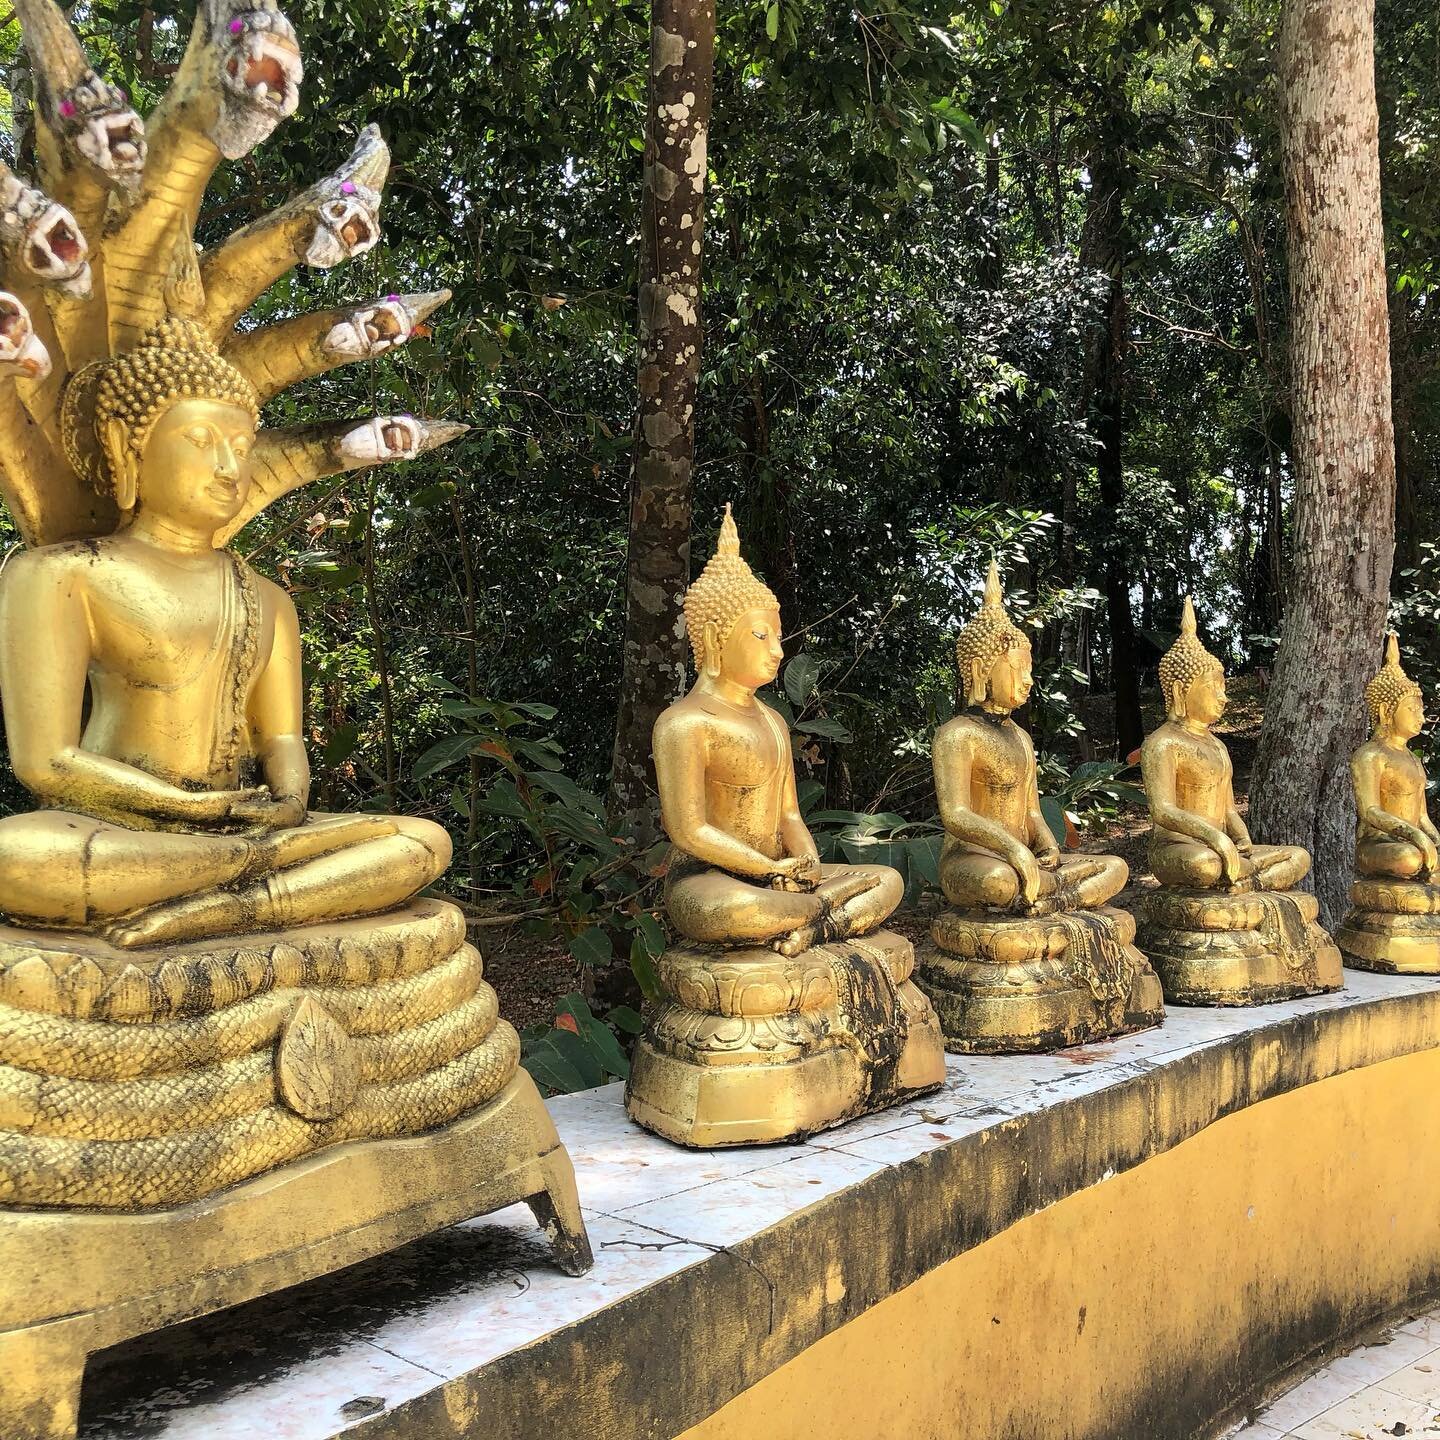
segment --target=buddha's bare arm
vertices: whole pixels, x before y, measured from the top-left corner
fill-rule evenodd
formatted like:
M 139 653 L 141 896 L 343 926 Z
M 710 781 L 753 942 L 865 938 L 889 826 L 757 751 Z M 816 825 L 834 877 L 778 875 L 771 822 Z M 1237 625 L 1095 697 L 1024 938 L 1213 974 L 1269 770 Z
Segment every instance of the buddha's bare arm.
M 1041 808 L 1038 787 L 1038 770 L 1032 745 L 1027 736 L 1026 744 L 1029 760 L 1028 766 L 1029 776 L 1027 804 L 1028 808 L 1028 822 L 1032 848 L 1040 863 L 1053 867 L 1058 861 L 1060 848 L 1057 840 L 1049 828 Z
M 1040 877 L 1034 854 L 1000 823 L 978 813 L 971 807 L 972 764 L 969 741 L 962 731 L 943 727 L 936 735 L 932 750 L 933 767 L 940 818 L 947 832 L 967 844 L 1003 859 L 1015 868 L 1020 879 L 1022 898 L 1032 903 L 1039 893 Z
M 703 730 L 672 714 L 657 723 L 653 742 L 663 827 L 673 844 L 700 860 L 723 870 L 759 879 L 797 867 L 795 862 L 776 861 L 708 821 L 705 800 L 706 745 Z
M 808 866 L 798 877 L 815 883 L 820 879 L 820 860 L 818 848 L 800 813 L 793 758 L 787 753 L 779 830 L 786 856 L 808 862 Z
M 1242 855 L 1249 853 L 1252 848 L 1252 840 L 1243 819 L 1239 814 L 1235 802 L 1232 777 L 1226 780 L 1225 808 L 1226 816 L 1225 831 Z
M 1147 743 L 1142 749 L 1142 776 L 1152 821 L 1157 828 L 1192 839 L 1214 850 L 1228 867 L 1232 862 L 1238 868 L 1238 850 L 1228 834 L 1199 815 L 1180 806 L 1176 801 L 1175 764 L 1172 748 L 1162 740 L 1156 744 Z
M 16 556 L 0 585 L 0 689 L 11 761 L 18 780 L 43 804 L 62 809 L 94 810 L 188 823 L 201 827 L 226 821 L 232 806 L 255 792 L 185 791 L 140 768 L 81 748 L 81 716 L 92 646 L 84 583 L 71 567 L 39 551 Z
M 308 803 L 310 772 L 303 736 L 303 699 L 299 623 L 292 600 L 277 586 L 261 580 L 264 592 L 275 608 L 271 654 L 250 698 L 249 716 L 256 754 L 271 796 L 243 808 L 238 817 L 275 828 L 303 823 Z

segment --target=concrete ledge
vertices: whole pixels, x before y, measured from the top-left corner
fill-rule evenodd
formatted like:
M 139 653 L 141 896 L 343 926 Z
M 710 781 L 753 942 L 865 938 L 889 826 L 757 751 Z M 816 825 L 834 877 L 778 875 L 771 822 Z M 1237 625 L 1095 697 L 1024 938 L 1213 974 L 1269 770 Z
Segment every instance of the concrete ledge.
M 83 1406 L 85 1440 L 298 1440 L 481 1437 L 491 1440 L 719 1440 L 898 1433 L 1022 1440 L 1181 1440 L 1240 1408 L 1285 1368 L 1440 1280 L 1440 979 L 1347 973 L 1348 991 L 1243 1011 L 1172 1010 L 1163 1028 L 1056 1056 L 950 1058 L 943 1092 L 796 1146 L 693 1154 L 638 1131 L 625 1120 L 617 1087 L 551 1103 L 573 1161 L 598 1260 L 592 1275 L 571 1281 L 553 1271 L 518 1217 L 487 1216 L 325 1281 L 112 1352 L 97 1363 Z

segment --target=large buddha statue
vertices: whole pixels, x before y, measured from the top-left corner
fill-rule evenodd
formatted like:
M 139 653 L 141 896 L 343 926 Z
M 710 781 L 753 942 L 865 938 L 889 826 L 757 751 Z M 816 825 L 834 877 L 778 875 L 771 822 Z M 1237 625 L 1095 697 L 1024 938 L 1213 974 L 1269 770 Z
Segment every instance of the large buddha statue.
M 1357 816 L 1355 879 L 1351 888 L 1351 905 L 1335 936 L 1347 964 L 1357 968 L 1393 973 L 1440 973 L 1440 884 L 1436 878 L 1440 834 L 1428 814 L 1424 765 L 1408 746 L 1425 724 L 1421 688 L 1402 670 L 1397 636 L 1388 635 L 1383 666 L 1365 687 L 1365 700 L 1372 729 L 1371 737 L 1358 747 L 1350 761 Z
M 522 1200 L 530 1204 L 571 1274 L 590 1262 L 572 1171 L 455 906 L 419 896 L 447 867 L 451 843 L 438 825 L 401 816 L 311 814 L 304 738 L 299 621 L 291 598 L 226 547 L 241 526 L 284 492 L 323 476 L 416 454 L 465 428 L 403 415 L 263 429 L 261 405 L 295 382 L 402 343 L 445 295 L 400 295 L 262 326 L 237 324 L 250 302 L 300 260 L 328 267 L 375 244 L 387 154 L 373 129 L 339 172 L 199 257 L 191 233 L 204 188 L 221 155 L 241 156 L 294 108 L 301 67 L 292 29 L 273 7 L 205 0 L 190 48 L 148 136 L 123 96 L 96 76 L 52 0 L 18 0 L 37 81 L 36 152 L 51 198 L 0 171 L 0 490 L 25 543 L 0 571 L 0 690 L 11 766 L 37 808 L 0 820 L 0 1430 L 7 1440 L 71 1436 L 85 1355 L 130 1335 L 223 1307 L 368 1257 L 435 1228 Z
M 1185 598 L 1180 635 L 1159 664 L 1159 680 L 1168 718 L 1142 745 L 1142 769 L 1152 825 L 1148 862 L 1160 886 L 1140 901 L 1138 943 L 1155 965 L 1169 1003 L 1248 1005 L 1336 989 L 1343 984 L 1339 952 L 1317 921 L 1318 905 L 1314 895 L 1294 888 L 1310 870 L 1310 855 L 1300 846 L 1253 844 L 1234 799 L 1230 753 L 1211 729 L 1225 714 L 1227 699 L 1223 667 L 1198 639 L 1193 605 Z
M 939 1013 L 948 1049 L 967 1052 L 1042 1051 L 1158 1025 L 1164 1017 L 1160 985 L 1144 956 L 1132 946 L 1136 925 L 1129 913 L 1106 904 L 1127 884 L 1128 868 L 1120 857 L 1091 854 L 1063 855 L 1041 812 L 1033 746 L 1011 715 L 1029 696 L 1033 681 L 1031 643 L 1005 611 L 998 570 L 992 562 L 980 611 L 958 636 L 956 654 L 960 689 L 969 708 L 940 727 L 933 739 L 932 756 L 940 816 L 946 832 L 939 861 L 940 884 L 950 906 L 932 922 L 932 944 L 921 949 L 918 979 Z
M 626 1097 L 631 1118 L 680 1144 L 712 1146 L 796 1139 L 940 1084 L 945 1073 L 935 1014 L 910 979 L 914 961 L 910 942 L 879 928 L 903 896 L 901 876 L 886 866 L 824 864 L 800 814 L 787 725 L 755 693 L 775 679 L 783 656 L 778 602 L 740 556 L 738 532 L 727 508 L 717 552 L 686 594 L 685 616 L 698 674 L 694 687 L 655 722 L 654 751 L 663 823 L 672 844 L 666 882 L 666 913 L 682 941 L 663 955 L 659 968 L 664 995 L 637 1047 Z

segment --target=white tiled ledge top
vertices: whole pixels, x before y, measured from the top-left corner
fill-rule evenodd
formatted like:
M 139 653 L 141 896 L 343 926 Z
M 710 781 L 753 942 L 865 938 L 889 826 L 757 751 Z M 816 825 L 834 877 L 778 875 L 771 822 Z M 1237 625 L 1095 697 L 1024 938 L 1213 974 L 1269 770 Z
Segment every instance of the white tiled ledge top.
M 797 1145 L 696 1152 L 675 1147 L 628 1122 L 619 1083 L 549 1102 L 572 1159 L 597 1263 L 587 1277 L 571 1280 L 555 1270 L 528 1210 L 520 1206 L 470 1222 L 351 1271 L 131 1345 L 95 1363 L 86 1394 L 80 1440 L 323 1440 L 645 1289 L 874 1174 L 1011 1118 L 1103 1089 L 1207 1047 L 1293 1017 L 1423 992 L 1440 993 L 1440 978 L 1380 976 L 1347 970 L 1345 991 L 1252 1009 L 1170 1009 L 1163 1027 L 1107 1043 L 1036 1057 L 948 1057 L 946 1085 L 931 1097 L 847 1124 Z

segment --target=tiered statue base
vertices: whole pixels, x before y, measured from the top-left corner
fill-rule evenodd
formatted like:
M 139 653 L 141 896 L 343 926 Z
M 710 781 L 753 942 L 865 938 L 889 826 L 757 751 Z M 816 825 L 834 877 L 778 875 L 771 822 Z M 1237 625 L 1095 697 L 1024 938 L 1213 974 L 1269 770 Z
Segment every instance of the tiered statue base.
M 1134 947 L 1135 921 L 1127 912 L 1103 906 L 1093 911 L 1061 913 L 1038 917 L 1000 917 L 984 912 L 945 911 L 934 920 L 931 941 L 920 948 L 918 979 L 939 1017 L 948 1050 L 960 1053 L 1039 1053 L 1158 1026 L 1164 1017 L 1161 983 L 1143 954 Z
M 98 940 L 0 927 L 0 1429 L 6 1440 L 66 1440 L 73 1435 L 85 1356 L 136 1334 L 205 1314 L 355 1263 L 441 1227 L 521 1201 L 529 1202 L 567 1273 L 583 1273 L 591 1260 L 569 1160 L 530 1077 L 518 1069 L 518 1046 L 453 906 L 423 900 L 386 916 L 154 951 L 117 951 Z
M 1138 905 L 1137 944 L 1149 958 L 1161 980 L 1166 1001 L 1172 1004 L 1245 1006 L 1261 1004 L 1340 989 L 1344 983 L 1340 951 L 1318 923 L 1318 901 L 1303 890 L 1276 892 L 1193 890 L 1162 887 L 1145 895 Z
M 814 947 L 791 959 L 765 948 L 676 947 L 665 953 L 658 968 L 665 993 L 635 1051 L 626 1097 L 627 1112 L 637 1123 L 679 1144 L 700 1148 L 792 1141 L 939 1087 L 945 1076 L 942 1037 L 933 1009 L 910 979 L 914 966 L 913 946 L 900 935 L 881 930 L 860 938 Z
M 1418 882 L 1360 878 L 1351 887 L 1351 907 L 1334 936 L 1347 966 L 1385 973 L 1440 974 L 1440 886 Z

